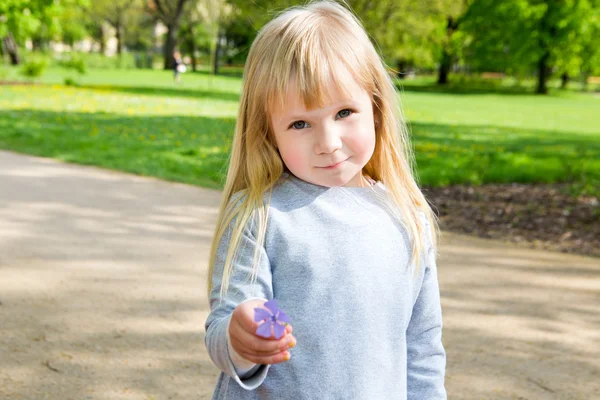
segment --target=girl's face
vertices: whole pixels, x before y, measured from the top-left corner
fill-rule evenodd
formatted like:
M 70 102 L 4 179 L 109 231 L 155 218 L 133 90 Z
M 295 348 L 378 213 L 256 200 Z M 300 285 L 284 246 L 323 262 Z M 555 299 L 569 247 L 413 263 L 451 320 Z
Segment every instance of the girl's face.
M 363 186 L 362 170 L 373 154 L 375 145 L 375 133 L 373 107 L 371 96 L 352 79 L 345 86 L 351 98 L 346 98 L 332 85 L 330 89 L 332 103 L 322 108 L 307 110 L 299 94 L 295 89 L 288 90 L 285 97 L 285 108 L 272 110 L 271 115 L 271 123 L 279 152 L 288 170 L 297 177 L 305 181 L 318 185 L 330 187 L 337 186 Z M 293 84 L 289 88 L 295 88 Z

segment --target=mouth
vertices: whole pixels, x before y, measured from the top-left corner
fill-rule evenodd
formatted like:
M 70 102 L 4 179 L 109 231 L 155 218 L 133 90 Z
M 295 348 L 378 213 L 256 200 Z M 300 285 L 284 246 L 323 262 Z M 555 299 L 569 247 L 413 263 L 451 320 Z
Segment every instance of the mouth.
M 349 159 L 345 159 L 337 163 L 322 167 L 318 167 L 318 168 L 325 169 L 334 169 L 338 167 L 346 161 Z

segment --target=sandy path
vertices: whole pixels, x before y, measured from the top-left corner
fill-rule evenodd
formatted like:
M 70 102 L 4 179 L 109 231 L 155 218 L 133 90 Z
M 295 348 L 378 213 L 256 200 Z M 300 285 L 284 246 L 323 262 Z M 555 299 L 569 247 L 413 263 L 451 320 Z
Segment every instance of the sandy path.
M 205 319 L 209 308 L 204 297 L 207 256 L 220 193 L 199 188 L 0 151 L 0 399 L 85 399 L 209 399 L 218 372 L 209 359 L 203 345 Z M 448 234 L 443 239 L 439 268 L 445 324 L 444 339 L 448 354 L 447 387 L 450 399 L 600 399 L 600 260 L 521 249 L 486 240 Z

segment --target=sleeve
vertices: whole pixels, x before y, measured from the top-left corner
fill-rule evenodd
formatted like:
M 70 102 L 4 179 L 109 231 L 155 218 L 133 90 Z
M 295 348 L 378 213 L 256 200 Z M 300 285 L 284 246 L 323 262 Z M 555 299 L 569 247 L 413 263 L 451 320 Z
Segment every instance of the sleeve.
M 227 293 L 222 299 L 220 295 L 225 260 L 232 232 L 232 223 L 225 232 L 218 246 L 212 278 L 212 288 L 209 300 L 210 312 L 205 323 L 206 334 L 205 339 L 205 344 L 211 359 L 218 368 L 233 379 L 243 388 L 247 390 L 253 390 L 260 386 L 266 377 L 270 365 L 261 365 L 257 368 L 251 368 L 244 376 L 239 375 L 232 361 L 227 338 L 229 325 L 233 311 L 241 302 L 255 298 L 273 299 L 273 295 L 271 270 L 268 258 L 264 248 L 260 248 L 260 260 L 257 266 L 257 278 L 255 284 L 251 284 L 250 279 L 256 243 L 255 235 L 251 228 L 247 226 L 244 231 L 237 254 L 233 263 L 233 268 Z
M 446 354 L 442 342 L 442 314 L 436 262 L 433 254 L 434 250 L 430 247 L 426 259 L 424 271 L 418 275 L 423 277 L 412 312 L 407 331 L 407 400 L 419 399 L 438 400 L 447 398 L 444 384 L 446 361 Z

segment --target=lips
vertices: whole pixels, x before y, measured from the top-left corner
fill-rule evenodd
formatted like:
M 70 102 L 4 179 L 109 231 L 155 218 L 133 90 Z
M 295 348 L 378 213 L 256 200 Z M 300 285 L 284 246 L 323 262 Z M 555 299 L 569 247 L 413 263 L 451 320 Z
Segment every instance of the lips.
M 331 164 L 327 166 L 319 167 L 320 168 L 333 168 L 338 166 L 344 162 L 348 160 L 346 159 L 341 161 L 340 161 L 333 164 Z

